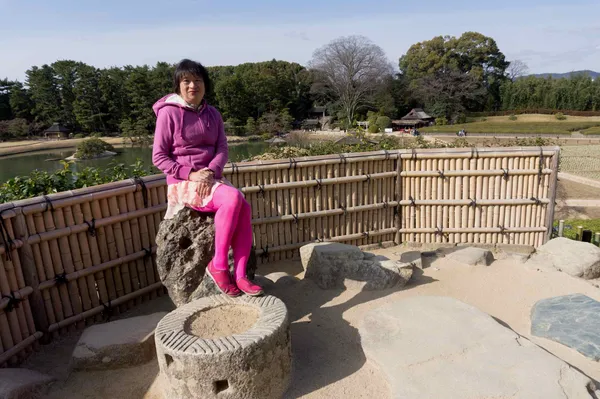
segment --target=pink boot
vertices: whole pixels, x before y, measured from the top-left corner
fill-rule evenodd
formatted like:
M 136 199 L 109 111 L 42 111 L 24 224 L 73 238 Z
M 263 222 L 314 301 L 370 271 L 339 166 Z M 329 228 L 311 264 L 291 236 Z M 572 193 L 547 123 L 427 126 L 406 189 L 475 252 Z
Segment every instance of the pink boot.
M 242 278 L 237 279 L 236 284 L 239 289 L 246 294 L 250 296 L 258 296 L 263 295 L 264 291 L 261 287 L 257 285 L 252 283 L 250 280 L 245 277 L 240 277 Z
M 236 297 L 242 294 L 236 285 L 232 283 L 230 274 L 228 270 L 218 270 L 213 268 L 213 262 L 211 261 L 206 268 L 206 273 L 215 283 L 218 289 L 223 293 L 231 297 Z

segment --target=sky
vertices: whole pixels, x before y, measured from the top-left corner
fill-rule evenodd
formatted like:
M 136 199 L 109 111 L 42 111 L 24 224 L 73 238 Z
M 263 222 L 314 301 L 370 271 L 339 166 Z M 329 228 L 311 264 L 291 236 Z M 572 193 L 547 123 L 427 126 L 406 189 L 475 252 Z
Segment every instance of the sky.
M 394 67 L 412 44 L 441 35 L 459 36 L 465 31 L 476 31 L 495 39 L 508 60 L 520 59 L 528 65 L 531 73 L 566 72 L 584 69 L 600 71 L 600 0 L 508 0 L 500 1 L 478 0 L 423 0 L 416 2 L 384 0 L 311 0 L 294 1 L 256 0 L 171 0 L 108 0 L 96 1 L 76 0 L 0 0 L 0 77 L 24 81 L 26 69 L 67 59 L 84 62 L 99 68 L 129 65 L 153 65 L 159 61 L 174 63 L 183 58 L 191 58 L 208 66 L 228 65 L 277 59 L 307 64 L 316 49 L 341 36 L 363 35 L 382 48 Z

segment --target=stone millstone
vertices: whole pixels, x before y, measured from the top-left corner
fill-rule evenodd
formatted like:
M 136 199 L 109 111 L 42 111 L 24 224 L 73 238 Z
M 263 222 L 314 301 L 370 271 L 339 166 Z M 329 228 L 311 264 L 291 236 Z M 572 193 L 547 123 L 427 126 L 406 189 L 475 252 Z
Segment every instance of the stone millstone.
M 167 289 L 170 297 L 177 307 L 195 299 L 220 293 L 210 277 L 205 278 L 205 269 L 214 256 L 214 219 L 212 215 L 200 213 L 188 208 L 184 208 L 176 214 L 174 218 L 162 221 L 156 238 L 157 246 L 157 255 L 156 260 L 159 277 Z M 255 254 L 252 250 L 246 267 L 249 278 L 254 279 L 257 264 Z M 230 268 L 234 262 L 230 253 Z
M 235 298 L 219 295 L 199 299 L 174 310 L 159 323 L 156 332 L 156 349 L 165 397 L 172 399 L 280 399 L 289 386 L 292 363 L 290 328 L 287 310 L 283 302 L 276 297 L 266 296 L 256 298 L 245 296 Z M 235 315 L 229 318 L 222 311 L 227 307 L 227 313 Z M 243 320 L 244 314 L 251 315 L 251 320 Z M 219 316 L 206 316 L 211 312 L 216 312 Z
M 491 251 L 482 248 L 470 247 L 465 248 L 460 248 L 448 255 L 447 254 L 447 258 L 457 262 L 473 266 L 481 265 L 485 266 L 489 266 L 494 261 L 494 257 Z
M 87 370 L 110 369 L 142 364 L 152 360 L 155 355 L 154 331 L 158 323 L 167 313 L 161 312 L 145 316 L 134 317 L 102 324 L 94 325 L 85 330 L 73 352 L 71 362 L 72 370 Z
M 367 358 L 377 364 L 387 377 L 390 384 L 393 399 L 408 398 L 463 399 L 470 398 L 559 399 L 592 399 L 594 384 L 592 380 L 563 361 L 498 323 L 490 316 L 473 307 L 452 298 L 419 296 L 396 301 L 368 312 L 359 328 L 360 338 Z
M 413 270 L 413 264 L 372 257 L 368 256 L 366 261 L 364 253 L 357 247 L 338 243 L 315 243 L 306 245 L 300 248 L 300 253 L 303 267 L 306 272 L 304 277 L 314 281 L 322 289 L 342 288 L 347 283 L 355 283 L 364 284 L 364 290 L 379 290 L 406 285 L 412 276 Z
M 542 246 L 538 248 L 536 253 L 527 262 L 528 265 L 538 265 L 542 268 L 552 268 L 566 273 L 575 277 L 581 277 L 585 279 L 595 279 L 600 277 L 600 249 L 592 244 L 560 237 L 551 240 Z
M 533 335 L 550 339 L 577 350 L 584 355 L 596 361 L 600 361 L 600 302 L 581 294 L 570 295 L 546 299 L 537 302 L 533 308 L 531 316 L 532 326 L 531 330 Z
M 44 398 L 55 378 L 31 370 L 16 368 L 8 368 L 6 369 L 0 369 L 0 399 L 39 399 Z

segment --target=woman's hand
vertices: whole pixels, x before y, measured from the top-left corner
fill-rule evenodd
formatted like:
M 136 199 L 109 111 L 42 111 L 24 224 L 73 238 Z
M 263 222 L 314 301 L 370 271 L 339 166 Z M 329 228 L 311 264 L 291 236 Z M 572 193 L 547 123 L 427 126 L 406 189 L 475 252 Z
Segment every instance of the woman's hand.
M 208 183 L 211 187 L 214 181 L 214 172 L 211 170 L 206 168 L 201 170 L 192 172 L 190 173 L 188 179 L 191 181 Z
M 198 186 L 198 196 L 202 199 L 206 198 L 210 193 L 212 186 L 212 184 L 208 184 L 204 182 L 201 182 Z

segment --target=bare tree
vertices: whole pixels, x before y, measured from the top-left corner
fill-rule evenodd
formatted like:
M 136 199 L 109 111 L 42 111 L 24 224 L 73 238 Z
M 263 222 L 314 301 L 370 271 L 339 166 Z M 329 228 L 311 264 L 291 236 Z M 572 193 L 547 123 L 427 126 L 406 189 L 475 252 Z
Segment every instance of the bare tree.
M 315 74 L 315 81 L 314 90 L 320 92 L 326 92 L 340 102 L 344 116 L 348 124 L 352 124 L 357 109 L 366 103 L 371 96 L 379 91 L 388 82 L 393 70 L 383 50 L 364 36 L 349 36 L 339 38 L 320 48 L 315 51 L 309 65 Z
M 515 81 L 516 79 L 525 75 L 529 72 L 529 68 L 526 63 L 520 60 L 515 60 L 510 62 L 510 64 L 507 69 L 508 76 L 511 81 Z

